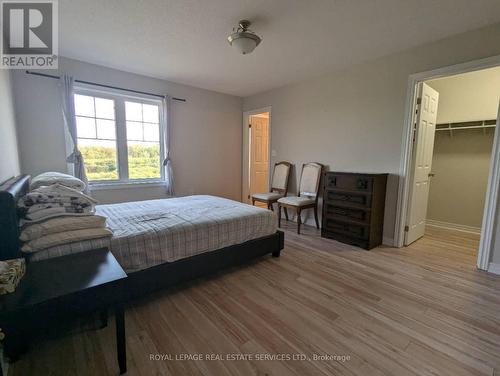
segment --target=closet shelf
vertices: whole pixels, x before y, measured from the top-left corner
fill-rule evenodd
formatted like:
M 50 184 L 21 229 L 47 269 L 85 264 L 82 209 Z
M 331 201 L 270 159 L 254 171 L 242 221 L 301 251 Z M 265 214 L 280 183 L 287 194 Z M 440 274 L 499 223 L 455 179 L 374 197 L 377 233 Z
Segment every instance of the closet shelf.
M 483 129 L 483 131 L 489 128 L 496 128 L 496 119 L 492 119 L 490 120 L 486 120 L 466 122 L 448 123 L 436 124 L 436 131 L 449 131 L 451 135 L 453 131 L 460 130 Z

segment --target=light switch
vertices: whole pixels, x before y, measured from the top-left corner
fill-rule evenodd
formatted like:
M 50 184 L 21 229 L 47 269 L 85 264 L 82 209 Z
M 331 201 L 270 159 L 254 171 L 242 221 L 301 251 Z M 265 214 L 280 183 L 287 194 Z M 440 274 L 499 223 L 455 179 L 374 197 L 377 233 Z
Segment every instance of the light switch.
M 272 151 L 271 149 L 271 155 L 272 157 L 276 157 L 277 155 L 277 151 L 273 149 Z

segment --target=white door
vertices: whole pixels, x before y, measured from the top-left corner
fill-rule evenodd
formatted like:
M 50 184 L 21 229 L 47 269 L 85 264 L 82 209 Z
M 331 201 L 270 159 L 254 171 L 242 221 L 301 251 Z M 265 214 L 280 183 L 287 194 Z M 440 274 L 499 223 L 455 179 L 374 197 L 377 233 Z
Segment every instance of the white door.
M 269 166 L 268 146 L 269 119 L 265 117 L 251 116 L 250 141 L 250 197 L 253 193 L 266 192 L 269 190 L 268 184 Z
M 429 191 L 430 177 L 431 172 L 437 114 L 439 93 L 423 82 L 419 88 L 418 103 L 416 119 L 414 131 L 414 142 L 412 154 L 412 169 L 410 177 L 410 186 L 409 205 L 407 219 L 407 223 L 405 229 L 405 246 L 410 244 L 424 235 Z

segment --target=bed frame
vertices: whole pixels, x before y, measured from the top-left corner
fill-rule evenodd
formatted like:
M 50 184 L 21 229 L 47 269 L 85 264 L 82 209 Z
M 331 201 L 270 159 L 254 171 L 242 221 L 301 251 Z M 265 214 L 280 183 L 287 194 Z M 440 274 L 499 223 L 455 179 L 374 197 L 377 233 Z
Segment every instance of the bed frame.
M 238 265 L 263 255 L 270 254 L 274 257 L 280 257 L 280 252 L 284 247 L 284 234 L 281 230 L 274 234 L 217 250 L 197 255 L 170 263 L 165 263 L 146 269 L 128 274 L 127 283 L 131 298 L 143 296 L 146 292 L 168 287 L 213 273 L 229 267 Z M 19 231 L 19 216 L 16 205 L 18 199 L 28 192 L 30 175 L 21 175 L 4 182 L 0 187 L 0 260 L 24 257 L 20 250 Z

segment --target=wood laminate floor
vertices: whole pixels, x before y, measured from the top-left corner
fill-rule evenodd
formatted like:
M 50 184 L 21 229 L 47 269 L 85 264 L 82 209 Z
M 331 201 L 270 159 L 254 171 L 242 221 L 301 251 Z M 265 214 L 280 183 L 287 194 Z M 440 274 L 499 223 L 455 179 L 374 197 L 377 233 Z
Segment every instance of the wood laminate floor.
M 448 375 L 500 375 L 500 277 L 477 271 L 475 265 L 478 236 L 429 228 L 425 237 L 407 248 L 397 249 L 383 247 L 367 252 L 321 238 L 315 228 L 304 226 L 303 235 L 296 235 L 294 225 L 286 225 L 286 248 L 279 259 L 267 257 L 240 268 L 230 270 L 171 291 L 152 294 L 128 306 L 126 317 L 129 375 L 359 375 L 363 376 Z M 27 354 L 11 367 L 11 375 L 118 375 L 114 338 L 114 324 L 111 319 L 106 329 L 84 331 L 42 340 Z M 150 360 L 162 356 L 170 356 L 174 360 Z M 199 356 L 202 360 L 181 358 Z

